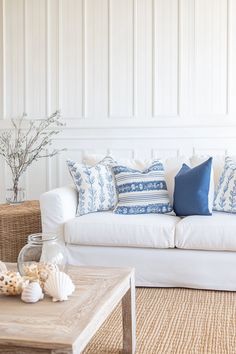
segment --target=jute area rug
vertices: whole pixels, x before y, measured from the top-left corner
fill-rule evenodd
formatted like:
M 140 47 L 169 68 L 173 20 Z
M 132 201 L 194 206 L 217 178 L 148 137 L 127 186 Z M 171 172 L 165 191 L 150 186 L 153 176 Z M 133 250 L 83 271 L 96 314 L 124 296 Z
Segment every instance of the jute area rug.
M 188 354 L 192 353 L 221 354 L 231 354 L 236 353 L 236 292 L 224 292 L 170 288 L 137 288 L 136 293 L 137 337 L 137 354 L 167 354 L 171 353 Z M 122 351 L 122 327 L 121 306 L 118 306 L 94 337 L 82 354 L 120 354 Z

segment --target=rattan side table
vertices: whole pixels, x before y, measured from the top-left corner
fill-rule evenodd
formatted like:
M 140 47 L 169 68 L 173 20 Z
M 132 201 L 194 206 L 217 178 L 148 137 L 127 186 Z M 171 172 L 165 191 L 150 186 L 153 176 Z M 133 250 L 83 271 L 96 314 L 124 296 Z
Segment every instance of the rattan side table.
M 23 203 L 18 205 L 12 205 L 4 204 L 0 205 L 0 260 L 7 262 L 16 262 L 19 252 L 23 246 L 27 243 L 27 238 L 29 234 L 41 232 L 41 218 L 39 202 L 37 201 L 27 201 Z

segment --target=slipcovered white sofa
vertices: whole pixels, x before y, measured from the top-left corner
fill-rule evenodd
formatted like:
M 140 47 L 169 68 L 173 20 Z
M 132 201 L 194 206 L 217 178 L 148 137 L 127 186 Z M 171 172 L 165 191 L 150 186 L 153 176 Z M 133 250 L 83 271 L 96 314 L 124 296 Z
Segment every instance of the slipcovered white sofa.
M 44 193 L 40 198 L 43 232 L 50 233 L 57 233 L 65 243 L 68 253 L 68 260 L 70 264 L 81 265 L 116 266 L 131 266 L 136 268 L 136 286 L 173 287 L 183 287 L 225 290 L 236 290 L 236 215 L 216 212 L 211 216 L 191 216 L 183 218 L 164 214 L 132 215 L 116 215 L 111 211 L 88 214 L 80 217 L 76 217 L 77 193 L 74 186 L 67 186 Z M 182 157 L 166 159 L 164 163 L 169 194 L 172 200 L 174 185 L 174 177 L 184 161 L 193 166 L 202 162 L 204 158 L 193 156 L 190 160 Z M 215 184 L 217 184 L 224 165 L 224 156 L 213 159 Z

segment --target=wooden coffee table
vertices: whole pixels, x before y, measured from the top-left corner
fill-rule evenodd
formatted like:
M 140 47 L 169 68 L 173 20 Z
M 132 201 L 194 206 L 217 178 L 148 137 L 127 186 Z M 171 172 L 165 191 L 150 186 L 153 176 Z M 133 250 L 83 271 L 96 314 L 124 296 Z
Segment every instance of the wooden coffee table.
M 33 353 L 48 354 L 80 354 L 99 328 L 114 309 L 119 302 L 122 301 L 123 325 L 123 353 L 130 354 L 135 353 L 135 297 L 134 274 L 133 269 L 127 268 L 83 267 L 70 266 L 68 272 L 72 278 L 76 286 L 76 290 L 68 301 L 53 303 L 50 298 L 46 298 L 42 301 L 35 304 L 25 304 L 17 297 L 8 297 L 0 296 L 0 353 L 35 354 Z

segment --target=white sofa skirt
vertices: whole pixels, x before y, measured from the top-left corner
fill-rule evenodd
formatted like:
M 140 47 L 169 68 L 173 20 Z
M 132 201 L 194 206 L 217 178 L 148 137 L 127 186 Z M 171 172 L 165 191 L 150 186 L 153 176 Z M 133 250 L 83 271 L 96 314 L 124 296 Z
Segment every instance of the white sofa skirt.
M 75 265 L 121 267 L 134 267 L 136 274 L 136 286 L 155 287 L 180 287 L 236 291 L 236 252 L 220 251 L 203 251 L 195 250 L 136 248 L 114 247 L 88 246 L 82 246 L 67 244 L 68 256 L 68 260 L 69 264 Z

